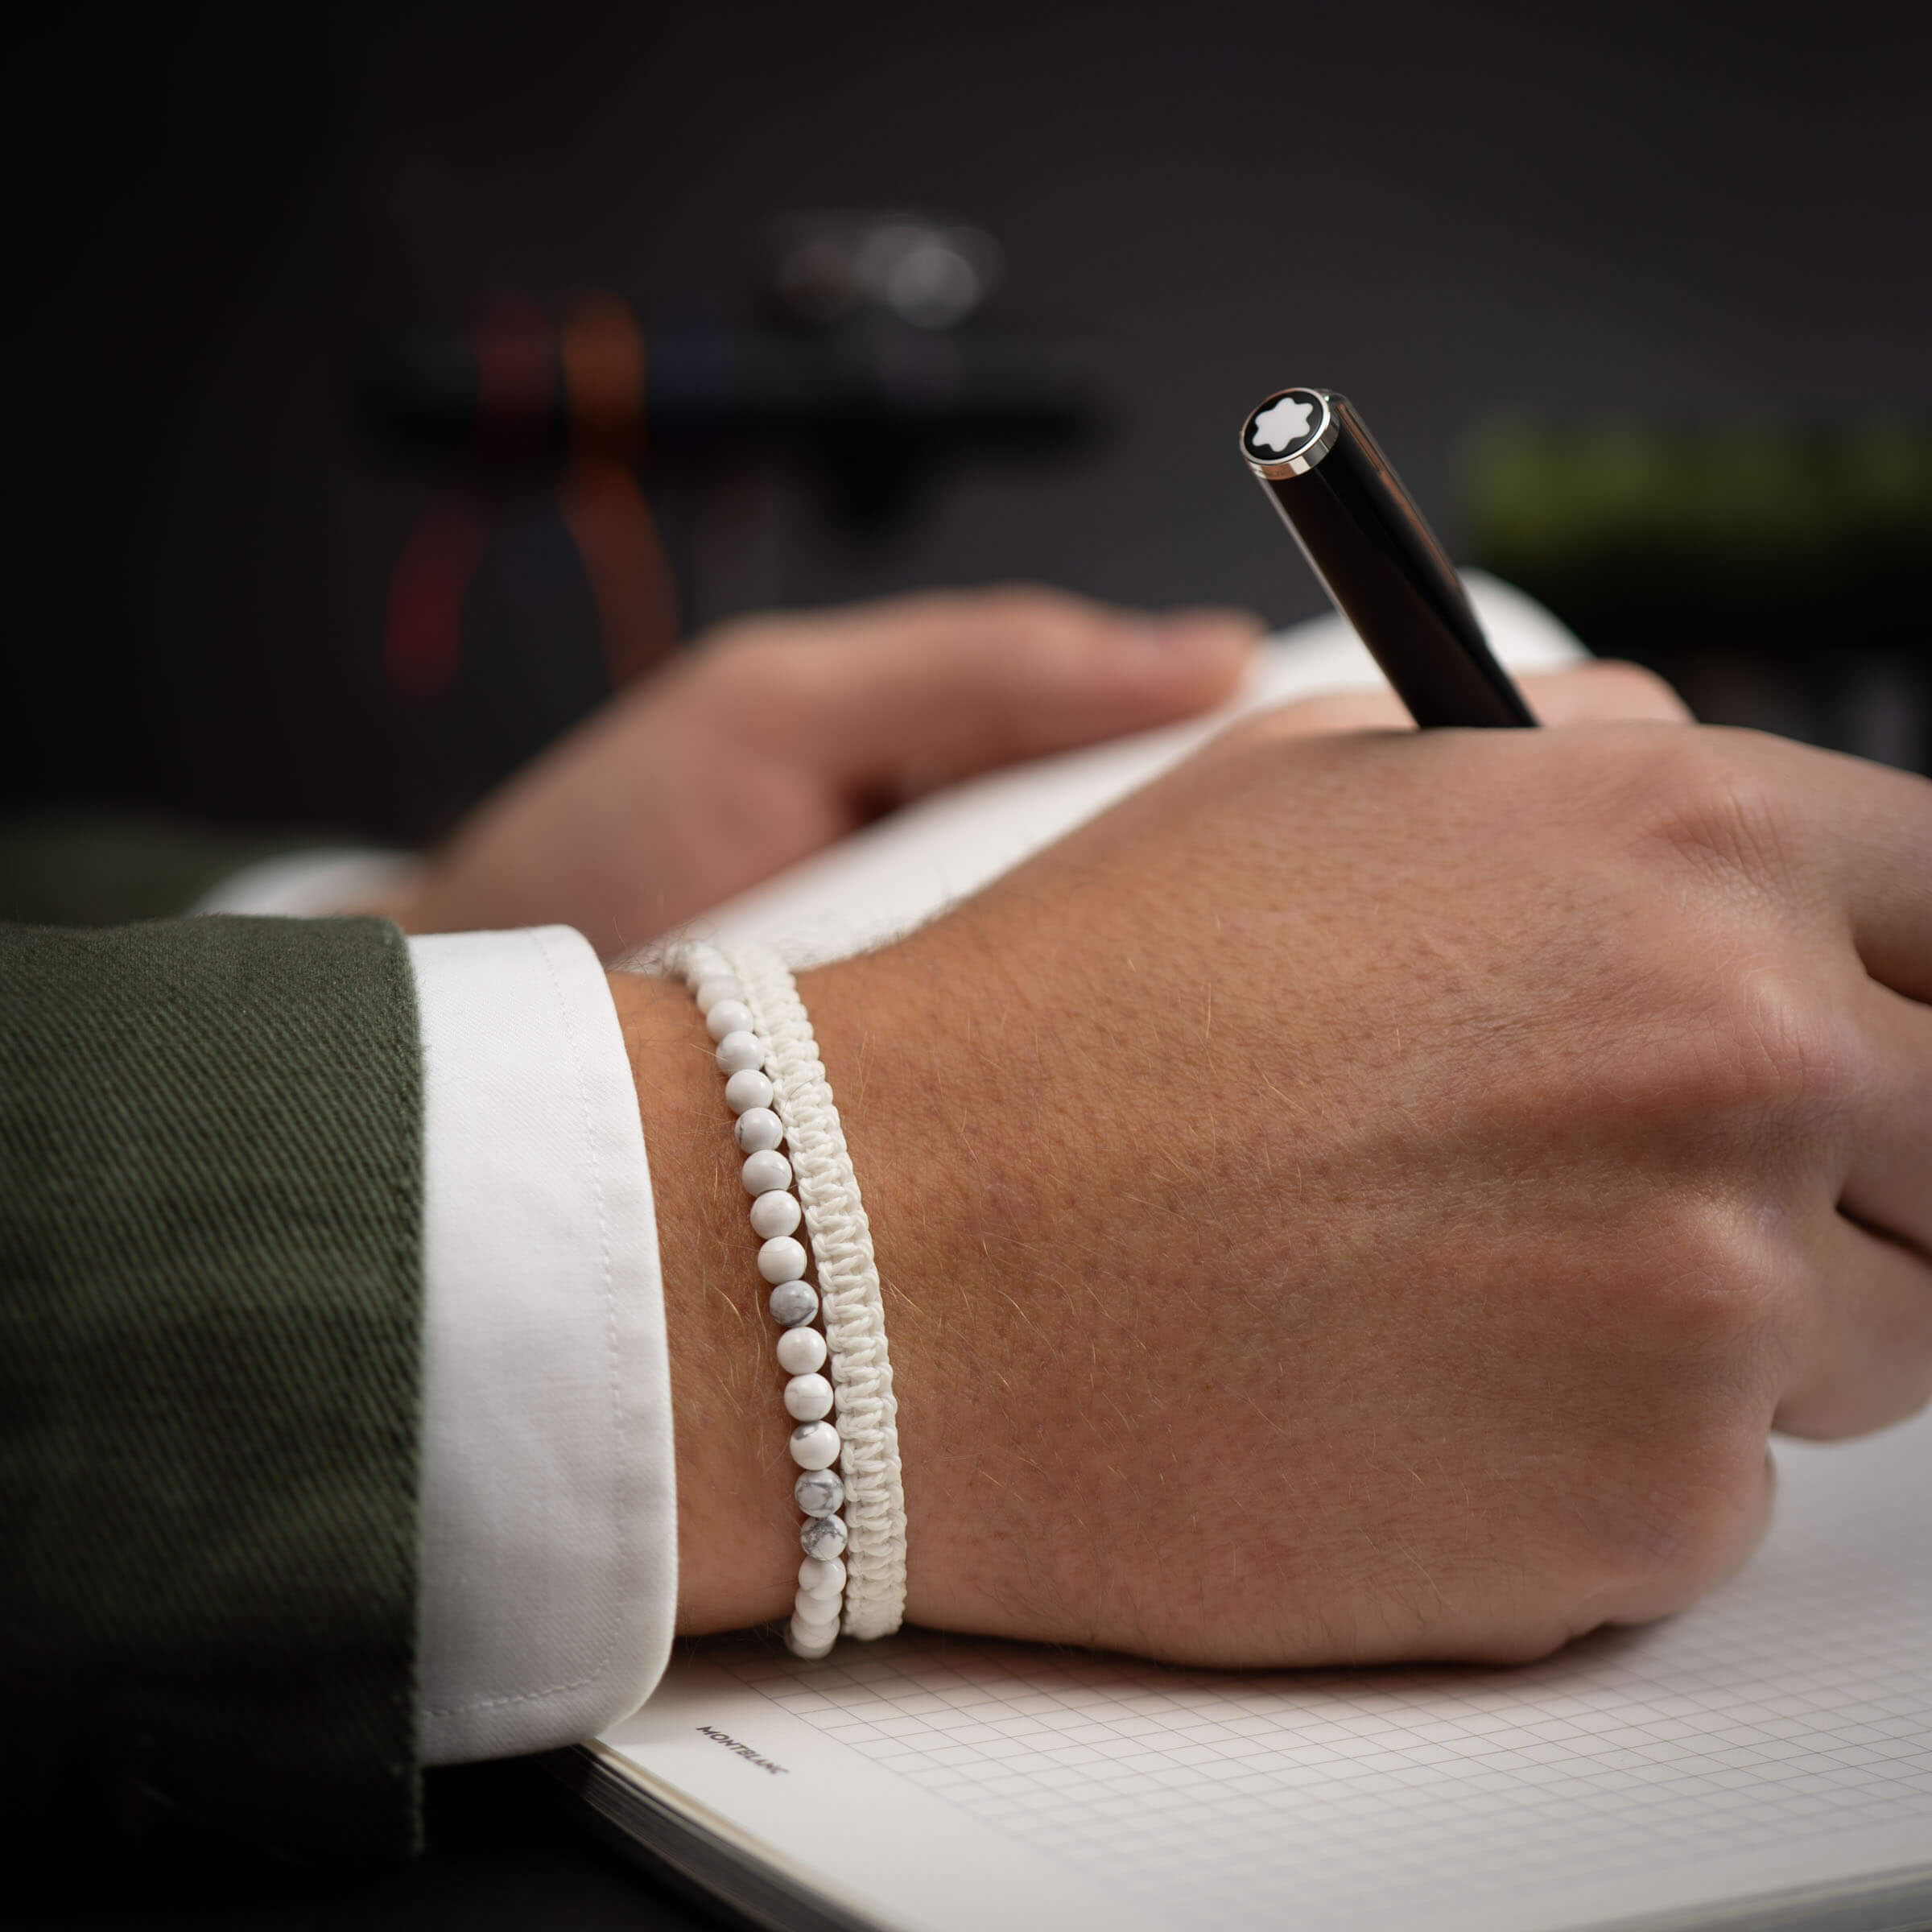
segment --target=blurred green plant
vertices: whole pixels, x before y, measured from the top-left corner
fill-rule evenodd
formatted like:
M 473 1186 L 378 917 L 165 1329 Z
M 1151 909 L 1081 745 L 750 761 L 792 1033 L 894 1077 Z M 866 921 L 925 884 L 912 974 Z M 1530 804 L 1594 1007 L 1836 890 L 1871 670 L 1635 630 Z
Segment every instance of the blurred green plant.
M 1839 651 L 1932 653 L 1932 423 L 1905 417 L 1785 427 L 1768 417 L 1674 423 L 1620 419 L 1562 423 L 1518 417 L 1492 420 L 1469 440 L 1464 468 L 1465 555 L 1546 602 L 1596 650 L 1670 667 L 1689 654 L 1714 650 L 1814 663 Z

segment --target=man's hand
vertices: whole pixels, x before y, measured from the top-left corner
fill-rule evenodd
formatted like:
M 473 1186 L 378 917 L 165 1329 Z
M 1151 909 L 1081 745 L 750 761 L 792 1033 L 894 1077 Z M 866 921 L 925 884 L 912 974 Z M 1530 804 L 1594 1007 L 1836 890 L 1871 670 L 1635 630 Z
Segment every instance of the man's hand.
M 1259 623 L 1241 613 L 1205 610 L 1144 617 L 1048 590 L 1007 588 L 922 596 L 815 614 L 758 617 L 723 626 L 668 670 L 625 692 L 515 778 L 471 815 L 404 901 L 384 908 L 415 931 L 480 928 L 555 921 L 576 925 L 607 957 L 618 954 L 797 861 L 883 812 L 942 785 L 993 766 L 1189 716 L 1231 696 Z
M 1537 1655 L 1599 1624 L 1649 1619 L 1685 1604 L 1744 1559 L 1766 1517 L 1770 1430 L 1841 1436 L 1905 1416 L 1932 1386 L 1932 790 L 1919 780 L 1765 737 L 1657 723 L 1583 723 L 1537 732 L 1311 734 L 1306 710 L 1253 721 L 905 943 L 809 975 L 803 985 L 869 1208 L 885 1282 L 910 1524 L 910 1616 L 923 1623 L 1232 1665 Z M 679 989 L 648 987 L 632 1010 L 664 1234 L 688 1556 L 687 1628 L 782 1615 L 796 1553 L 769 1324 L 756 1307 L 715 1076 Z

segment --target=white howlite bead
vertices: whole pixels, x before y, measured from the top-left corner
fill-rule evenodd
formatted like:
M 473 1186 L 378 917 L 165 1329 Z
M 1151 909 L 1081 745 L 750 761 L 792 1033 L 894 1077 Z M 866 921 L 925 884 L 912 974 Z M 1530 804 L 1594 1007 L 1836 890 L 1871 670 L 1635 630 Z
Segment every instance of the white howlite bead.
M 787 1628 L 787 1645 L 793 1653 L 804 1661 L 817 1661 L 828 1655 L 836 1642 L 836 1628 L 821 1634 L 819 1627 L 800 1624 L 795 1616 Z
M 799 1587 L 821 1593 L 844 1591 L 848 1579 L 847 1567 L 840 1558 L 824 1560 L 807 1557 L 802 1561 L 798 1572 Z
M 728 1075 L 763 1067 L 766 1051 L 755 1035 L 749 1031 L 741 1030 L 728 1034 L 718 1043 L 715 1055 L 718 1066 Z
M 825 1468 L 837 1460 L 840 1446 L 837 1430 L 830 1423 L 823 1420 L 802 1423 L 792 1431 L 788 1447 L 793 1460 L 802 1468 L 815 1471 Z M 813 1519 L 835 1521 L 837 1518 Z
M 753 1025 L 753 1017 L 748 1006 L 740 999 L 727 997 L 705 1009 L 706 1026 L 714 1041 L 720 1041 L 733 1032 L 749 1030 Z
M 795 1595 L 795 1618 L 799 1623 L 822 1627 L 836 1627 L 841 1613 L 841 1600 L 839 1596 L 815 1595 L 801 1589 Z
M 811 1322 L 818 1313 L 819 1297 L 809 1283 L 795 1280 L 784 1282 L 774 1286 L 767 1301 L 773 1318 L 787 1330 Z
M 791 1164 L 782 1154 L 773 1150 L 763 1150 L 749 1155 L 742 1165 L 741 1180 L 746 1191 L 753 1196 L 789 1187 L 793 1176 Z
M 747 1109 L 738 1117 L 734 1133 L 740 1150 L 746 1154 L 778 1148 L 783 1137 L 783 1129 L 777 1114 L 766 1106 Z
M 828 1561 L 841 1556 L 847 1546 L 848 1532 L 842 1517 L 834 1515 L 808 1518 L 800 1527 L 799 1541 L 806 1555 Z
M 745 999 L 745 989 L 736 977 L 720 972 L 704 972 L 693 985 L 692 991 L 700 1009 L 708 1014 L 713 1006 L 728 1001 L 742 1005 Z M 749 1026 L 749 1022 L 748 1018 L 745 1024 Z
M 725 1084 L 724 1100 L 735 1114 L 741 1114 L 754 1108 L 769 1108 L 774 1094 L 770 1079 L 761 1071 L 748 1067 L 733 1074 Z
M 801 1212 L 796 1198 L 787 1191 L 778 1190 L 759 1195 L 753 1202 L 748 1216 L 753 1231 L 766 1240 L 793 1233 L 800 1223 Z
M 844 1494 L 842 1480 L 836 1472 L 829 1468 L 802 1474 L 795 1482 L 795 1499 L 802 1513 L 812 1517 L 827 1517 L 835 1514 L 842 1506 Z
M 765 1281 L 775 1286 L 801 1278 L 807 1262 L 807 1250 L 795 1237 L 788 1235 L 773 1237 L 764 1241 L 759 1250 L 757 1262 L 759 1273 Z
M 826 1360 L 828 1351 L 824 1337 L 816 1328 L 804 1327 L 787 1329 L 778 1340 L 775 1352 L 778 1364 L 790 1376 L 803 1375 L 819 1369 Z
M 827 1378 L 815 1373 L 795 1376 L 787 1382 L 782 1397 L 787 1413 L 798 1421 L 817 1421 L 830 1414 L 833 1401 L 833 1388 Z

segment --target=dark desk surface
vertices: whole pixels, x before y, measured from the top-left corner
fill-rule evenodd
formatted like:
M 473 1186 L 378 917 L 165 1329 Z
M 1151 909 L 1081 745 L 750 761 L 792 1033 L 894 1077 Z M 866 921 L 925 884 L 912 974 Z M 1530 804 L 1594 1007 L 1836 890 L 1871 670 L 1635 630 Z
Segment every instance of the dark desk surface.
M 352 1881 L 307 1880 L 279 1872 L 136 1875 L 89 1864 L 84 1850 L 56 1881 L 35 1882 L 29 1901 L 0 1893 L 0 1922 L 11 1926 L 89 1928 L 89 1932 L 128 1932 L 166 1926 L 171 1932 L 388 1932 L 389 1928 L 460 1928 L 465 1932 L 555 1926 L 584 1932 L 714 1932 L 717 1924 L 595 1838 L 570 1799 L 530 1765 L 512 1762 L 431 1772 L 427 1781 L 427 1852 L 412 1864 Z

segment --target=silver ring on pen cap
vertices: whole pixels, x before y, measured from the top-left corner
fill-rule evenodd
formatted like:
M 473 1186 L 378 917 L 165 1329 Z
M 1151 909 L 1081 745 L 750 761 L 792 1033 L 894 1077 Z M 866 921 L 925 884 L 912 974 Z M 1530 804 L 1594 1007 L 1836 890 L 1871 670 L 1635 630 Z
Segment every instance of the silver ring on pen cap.
M 1272 394 L 1250 413 L 1244 423 L 1240 440 L 1244 460 L 1257 476 L 1271 480 L 1302 474 L 1314 468 L 1335 444 L 1340 434 L 1340 423 L 1331 405 L 1331 391 L 1293 386 Z

